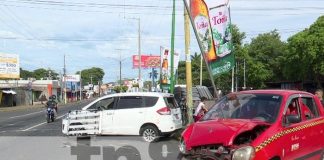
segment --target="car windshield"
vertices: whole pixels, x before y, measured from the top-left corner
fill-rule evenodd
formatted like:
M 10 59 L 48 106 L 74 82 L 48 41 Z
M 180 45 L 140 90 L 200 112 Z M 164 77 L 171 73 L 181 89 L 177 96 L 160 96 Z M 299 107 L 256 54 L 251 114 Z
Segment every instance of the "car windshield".
M 258 94 L 236 93 L 232 93 L 225 96 L 216 103 L 206 114 L 203 118 L 202 121 L 217 119 L 221 118 L 222 119 L 248 119 L 261 120 L 269 123 L 273 123 L 276 120 L 279 110 L 282 99 L 282 96 L 278 95 L 270 94 Z

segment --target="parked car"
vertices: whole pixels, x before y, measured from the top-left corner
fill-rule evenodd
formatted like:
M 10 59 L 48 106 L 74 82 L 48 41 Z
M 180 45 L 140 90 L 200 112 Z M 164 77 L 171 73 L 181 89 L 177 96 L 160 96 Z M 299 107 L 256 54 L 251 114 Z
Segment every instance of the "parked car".
M 107 95 L 98 99 L 84 107 L 81 112 L 74 112 L 63 121 L 63 133 L 68 134 L 69 131 L 74 132 L 76 127 L 74 125 L 72 130 L 67 129 L 73 124 L 83 126 L 78 133 L 85 133 L 90 134 L 90 133 L 102 135 L 139 135 L 143 136 L 144 140 L 149 142 L 156 141 L 161 136 L 165 136 L 169 135 L 182 127 L 181 115 L 181 111 L 172 94 L 151 92 L 131 92 L 129 93 L 120 93 Z M 99 119 L 96 118 L 92 121 L 98 121 L 98 123 L 92 123 L 90 119 L 85 116 L 99 117 Z M 73 115 L 77 115 L 78 113 L 83 114 L 76 119 L 70 120 Z M 99 124 L 99 127 L 91 128 L 90 124 Z M 83 127 L 88 124 L 90 128 Z M 101 114 L 93 114 L 99 112 Z M 91 131 L 96 130 L 95 133 Z
M 182 135 L 179 147 L 181 153 L 194 159 L 194 157 L 217 159 L 249 160 L 252 159 L 259 160 L 272 159 L 270 160 L 291 159 L 323 159 L 324 149 L 324 111 L 318 98 L 309 93 L 300 91 L 284 90 L 252 90 L 228 94 L 218 101 L 207 113 L 202 119 L 186 128 Z

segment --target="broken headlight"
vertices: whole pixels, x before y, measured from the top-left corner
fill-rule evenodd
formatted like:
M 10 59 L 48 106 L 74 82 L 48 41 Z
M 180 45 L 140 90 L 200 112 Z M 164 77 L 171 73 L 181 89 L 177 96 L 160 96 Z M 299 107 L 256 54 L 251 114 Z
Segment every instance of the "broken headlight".
M 234 160 L 250 160 L 254 158 L 255 152 L 254 148 L 251 146 L 246 146 L 244 147 L 238 148 L 238 149 L 234 151 L 232 158 Z

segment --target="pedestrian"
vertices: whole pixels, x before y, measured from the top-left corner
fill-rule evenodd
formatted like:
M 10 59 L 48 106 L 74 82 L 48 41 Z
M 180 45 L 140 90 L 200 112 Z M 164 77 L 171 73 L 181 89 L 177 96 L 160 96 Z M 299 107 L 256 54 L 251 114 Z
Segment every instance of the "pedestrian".
M 323 90 L 321 89 L 317 89 L 315 93 L 315 94 L 319 99 L 321 101 L 323 108 L 324 106 L 323 94 Z
M 207 98 L 205 97 L 201 97 L 201 100 L 196 109 L 193 118 L 194 116 L 194 121 L 196 122 L 201 119 L 208 110 L 205 105 L 205 102 Z

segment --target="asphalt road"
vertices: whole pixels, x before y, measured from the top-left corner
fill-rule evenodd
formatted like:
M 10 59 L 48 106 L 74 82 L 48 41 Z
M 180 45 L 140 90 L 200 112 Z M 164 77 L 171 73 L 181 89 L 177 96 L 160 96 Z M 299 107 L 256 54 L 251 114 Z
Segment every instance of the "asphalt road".
M 0 112 L 0 136 L 62 136 L 61 130 L 62 118 L 68 111 L 73 110 L 80 109 L 91 101 L 82 101 L 84 102 L 79 102 L 71 104 L 63 105 L 59 105 L 58 110 L 58 115 L 56 120 L 52 123 L 47 123 L 45 115 L 45 108 L 37 108 L 25 110 L 14 111 Z
M 50 160 L 66 159 L 67 160 L 122 160 L 126 159 L 141 160 L 148 160 L 152 159 L 157 160 L 170 160 L 179 159 L 178 142 L 175 138 L 162 138 L 158 143 L 148 143 L 143 141 L 141 137 L 137 136 L 96 136 L 86 137 L 82 139 L 72 136 L 68 137 L 63 135 L 61 131 L 62 117 L 71 110 L 76 110 L 81 108 L 91 102 L 89 101 L 78 102 L 78 103 L 59 106 L 58 116 L 54 123 L 47 123 L 45 117 L 45 108 L 37 108 L 25 110 L 0 112 L 0 159 L 31 160 L 45 159 Z

